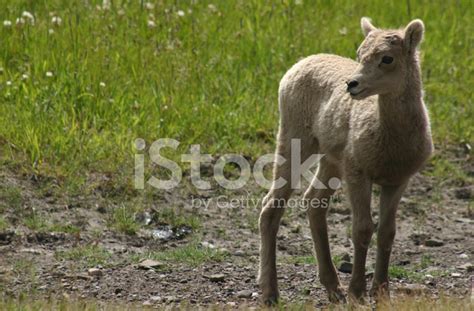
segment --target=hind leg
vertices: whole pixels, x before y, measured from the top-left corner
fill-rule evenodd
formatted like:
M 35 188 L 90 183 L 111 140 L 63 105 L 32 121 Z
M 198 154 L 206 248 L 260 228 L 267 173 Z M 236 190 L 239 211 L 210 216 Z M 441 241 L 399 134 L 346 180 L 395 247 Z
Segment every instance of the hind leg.
M 319 164 L 318 170 L 311 184 L 305 193 L 303 201 L 308 207 L 307 211 L 318 264 L 320 281 L 326 289 L 331 302 L 344 302 L 345 299 L 335 267 L 332 261 L 329 244 L 326 218 L 331 195 L 336 191 L 327 184 L 334 186 L 331 178 L 337 178 L 340 180 L 341 176 L 339 168 L 335 165 L 329 162 L 323 158 Z M 316 189 L 319 182 L 323 183 L 328 189 Z
M 268 194 L 265 196 L 262 209 L 259 220 L 260 236 L 261 240 L 260 249 L 260 260 L 258 281 L 263 294 L 263 301 L 267 304 L 274 304 L 278 299 L 279 295 L 278 291 L 276 265 L 276 238 L 281 218 L 283 216 L 285 204 L 293 191 L 291 184 L 292 174 L 301 174 L 298 170 L 292 169 L 291 161 L 299 161 L 303 162 L 309 156 L 311 148 L 314 147 L 314 141 L 310 138 L 302 139 L 301 152 L 296 159 L 291 157 L 291 138 L 298 135 L 288 135 L 281 127 L 278 138 L 276 154 L 283 156 L 286 160 L 283 164 L 279 165 L 275 164 L 274 168 L 273 185 Z M 276 187 L 276 181 L 281 178 L 287 181 L 283 187 Z
M 259 220 L 260 238 L 260 260 L 258 282 L 263 294 L 263 301 L 267 304 L 271 304 L 276 303 L 279 297 L 277 282 L 276 261 L 276 238 L 281 218 L 284 212 L 285 204 L 292 192 L 290 181 L 291 177 L 291 167 L 289 162 L 290 144 L 283 145 L 280 140 L 277 149 L 276 154 L 283 156 L 287 161 L 280 166 L 275 163 L 274 170 L 273 186 L 263 200 L 263 207 L 261 211 Z M 282 187 L 277 189 L 275 181 L 280 178 L 284 178 L 287 183 Z

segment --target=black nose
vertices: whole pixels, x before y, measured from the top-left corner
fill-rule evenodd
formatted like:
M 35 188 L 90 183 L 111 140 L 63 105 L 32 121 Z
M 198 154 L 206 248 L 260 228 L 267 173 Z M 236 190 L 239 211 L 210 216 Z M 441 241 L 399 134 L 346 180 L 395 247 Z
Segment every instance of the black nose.
M 351 89 L 352 88 L 357 87 L 359 83 L 357 82 L 359 81 L 353 80 L 352 81 L 346 82 L 347 86 L 347 90 Z

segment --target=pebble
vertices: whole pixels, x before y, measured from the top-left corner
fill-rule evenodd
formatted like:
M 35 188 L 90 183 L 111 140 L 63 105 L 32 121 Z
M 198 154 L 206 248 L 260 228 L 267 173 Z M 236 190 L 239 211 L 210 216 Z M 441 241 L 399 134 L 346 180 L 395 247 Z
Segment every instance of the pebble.
M 164 266 L 164 263 L 157 261 L 149 259 L 147 259 L 143 261 L 138 265 L 139 268 L 147 270 L 152 269 L 156 269 Z
M 216 247 L 216 246 L 208 242 L 201 242 L 200 245 L 204 248 L 215 249 Z
M 209 281 L 216 282 L 220 282 L 224 281 L 225 277 L 225 275 L 223 274 L 214 274 L 207 277 L 211 280 Z
M 343 261 L 339 264 L 338 269 L 339 271 L 345 273 L 350 273 L 352 272 L 353 264 L 349 262 L 345 261 Z
M 235 256 L 242 257 L 246 255 L 244 251 L 240 250 L 236 250 L 234 253 Z
M 456 273 L 451 273 L 451 276 L 457 278 L 459 278 L 463 275 L 460 273 L 454 272 Z
M 463 253 L 458 256 L 458 257 L 462 259 L 466 259 L 470 257 L 466 254 L 464 253 Z
M 432 247 L 436 247 L 443 246 L 444 244 L 444 242 L 440 240 L 432 238 L 427 240 L 426 240 L 424 244 L 426 245 L 424 246 Z
M 351 257 L 349 253 L 346 252 L 342 254 L 341 259 L 343 261 L 349 262 L 351 261 Z
M 248 290 L 242 290 L 238 292 L 237 291 L 236 296 L 239 298 L 251 298 L 252 296 L 252 291 Z
M 463 270 L 467 270 L 469 272 L 473 272 L 474 270 L 474 265 L 470 263 L 466 263 L 466 264 L 461 265 L 457 267 L 458 269 Z
M 103 271 L 97 268 L 90 268 L 88 271 L 88 275 L 95 277 L 99 277 L 103 275 Z

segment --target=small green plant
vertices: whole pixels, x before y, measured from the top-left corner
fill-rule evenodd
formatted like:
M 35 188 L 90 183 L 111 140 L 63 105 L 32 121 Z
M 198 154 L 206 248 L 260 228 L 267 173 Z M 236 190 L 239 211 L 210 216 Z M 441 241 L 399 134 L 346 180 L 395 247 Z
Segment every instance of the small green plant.
M 104 265 L 108 264 L 111 257 L 111 255 L 108 251 L 101 247 L 97 245 L 81 245 L 62 251 L 57 251 L 54 256 L 59 260 L 63 259 L 66 260 L 72 260 L 76 262 L 79 266 L 86 267 L 93 267 L 99 265 Z
M 390 278 L 405 279 L 409 279 L 409 280 L 418 282 L 422 280 L 423 276 L 423 274 L 414 270 L 411 270 L 407 268 L 399 266 L 390 266 L 388 271 L 389 275 Z
M 0 212 L 2 212 L 7 208 L 13 210 L 17 210 L 21 207 L 22 201 L 21 189 L 14 187 L 0 187 Z
M 198 230 L 201 226 L 201 222 L 198 216 L 176 208 L 160 208 L 155 210 L 154 221 L 158 223 L 164 223 L 168 224 L 172 226 L 180 226 L 185 225 L 189 226 L 194 230 Z
M 425 269 L 433 265 L 434 262 L 433 261 L 432 257 L 429 255 L 422 255 L 420 262 L 420 265 L 419 265 L 421 269 Z
M 157 252 L 149 252 L 142 256 L 136 257 L 135 260 L 152 259 L 165 262 L 176 263 L 183 263 L 195 266 L 199 265 L 205 262 L 211 261 L 220 262 L 224 260 L 228 255 L 228 253 L 219 250 L 206 247 L 203 247 L 198 243 L 194 241 L 190 243 L 173 249 Z
M 48 231 L 48 229 L 49 225 L 46 220 L 43 216 L 35 212 L 33 212 L 28 216 L 23 219 L 23 224 L 28 228 L 31 230 L 36 231 Z
M 135 214 L 134 209 L 123 205 L 123 206 L 115 208 L 112 215 L 111 226 L 120 232 L 130 235 L 135 235 L 138 230 L 140 226 L 135 220 Z
M 8 228 L 9 226 L 8 222 L 7 221 L 4 217 L 0 217 L 0 231 L 2 231 Z
M 288 261 L 291 263 L 299 265 L 307 264 L 316 265 L 317 261 L 315 257 L 316 256 L 310 255 L 308 256 L 292 256 L 288 257 Z

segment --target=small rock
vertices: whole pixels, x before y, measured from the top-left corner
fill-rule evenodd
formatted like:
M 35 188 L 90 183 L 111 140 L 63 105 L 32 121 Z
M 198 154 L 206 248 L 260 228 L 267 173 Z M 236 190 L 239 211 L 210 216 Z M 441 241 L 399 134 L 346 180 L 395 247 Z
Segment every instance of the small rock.
M 145 301 L 141 304 L 144 306 L 152 306 L 152 303 L 151 302 L 147 300 L 148 301 Z
M 149 259 L 147 259 L 143 261 L 138 265 L 139 268 L 147 270 L 160 268 L 164 266 L 164 263 L 157 261 Z
M 90 268 L 88 271 L 88 275 L 95 277 L 99 277 L 103 275 L 103 271 L 97 268 Z
M 225 277 L 225 275 L 223 274 L 214 274 L 209 276 L 208 275 L 209 280 L 213 282 L 220 282 L 224 281 Z
M 456 273 L 451 273 L 451 276 L 455 278 L 459 278 L 463 275 L 460 273 L 454 272 Z
M 258 292 L 253 292 L 251 297 L 253 298 L 257 298 L 259 296 Z
M 428 235 L 424 233 L 414 233 L 410 235 L 409 238 L 414 241 L 415 245 L 419 245 L 423 243 L 422 242 L 428 239 L 429 239 L 429 235 Z
M 301 231 L 301 225 L 297 225 L 297 226 L 291 229 L 291 232 L 294 233 L 300 233 Z
M 175 296 L 167 296 L 166 295 L 165 300 L 167 303 L 178 302 L 181 300 Z
M 157 302 L 162 300 L 163 299 L 159 296 L 154 296 L 150 297 L 150 300 L 154 302 Z
M 236 250 L 234 253 L 235 256 L 242 257 L 246 255 L 244 251 L 240 250 Z
M 351 261 L 351 257 L 349 253 L 346 252 L 342 254 L 341 259 L 343 261 L 349 262 Z
M 457 267 L 460 270 L 465 270 L 469 272 L 473 272 L 474 270 L 474 265 L 470 263 L 467 263 Z
M 349 262 L 345 261 L 342 261 L 339 265 L 338 270 L 341 272 L 346 273 L 350 273 L 352 272 L 353 264 Z
M 201 242 L 200 245 L 204 248 L 215 249 L 216 247 L 216 246 L 208 242 Z
M 466 254 L 464 253 L 463 253 L 458 256 L 458 257 L 462 259 L 466 259 L 470 257 Z
M 466 187 L 467 188 L 462 188 L 458 189 L 455 191 L 455 195 L 457 199 L 465 200 L 469 200 L 471 197 L 471 193 L 470 189 Z
M 444 242 L 440 240 L 433 238 L 429 238 L 431 239 L 426 240 L 424 244 L 425 246 L 432 247 L 439 247 L 444 245 Z
M 239 298 L 251 298 L 252 296 L 252 291 L 248 290 L 242 290 L 238 292 L 237 291 L 236 296 Z

